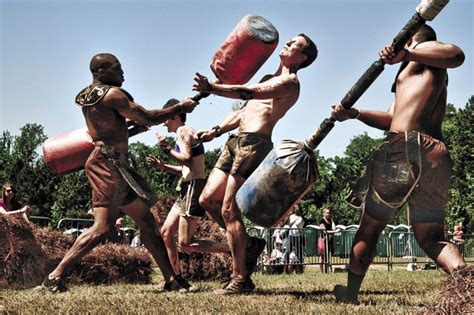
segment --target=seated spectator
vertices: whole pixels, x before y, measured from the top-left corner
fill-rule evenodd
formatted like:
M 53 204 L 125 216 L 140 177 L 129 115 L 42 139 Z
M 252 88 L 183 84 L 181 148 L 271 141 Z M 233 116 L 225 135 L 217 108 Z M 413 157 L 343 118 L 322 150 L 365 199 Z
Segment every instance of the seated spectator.
M 132 247 L 142 247 L 143 245 L 141 241 L 139 230 L 135 236 L 134 236 L 130 245 Z
M 283 259 L 282 242 L 277 240 L 276 245 L 276 246 L 272 251 L 268 261 L 271 266 L 271 272 L 269 273 L 277 274 L 281 274 L 284 270 Z
M 453 243 L 455 244 L 459 244 L 464 242 L 463 235 L 462 226 L 461 228 L 462 223 L 459 224 L 454 227 L 453 238 Z
M 293 248 L 289 255 L 289 263 L 286 267 L 286 273 L 288 273 L 290 274 L 294 272 L 299 273 L 303 272 L 302 271 L 301 265 L 296 252 L 296 248 Z
M 29 221 L 27 213 L 31 210 L 29 206 L 23 206 L 17 201 L 16 197 L 16 193 L 14 188 L 12 184 L 7 183 L 2 186 L 2 197 L 0 200 L 0 214 L 9 215 L 17 215 L 15 214 L 21 215 L 28 223 Z

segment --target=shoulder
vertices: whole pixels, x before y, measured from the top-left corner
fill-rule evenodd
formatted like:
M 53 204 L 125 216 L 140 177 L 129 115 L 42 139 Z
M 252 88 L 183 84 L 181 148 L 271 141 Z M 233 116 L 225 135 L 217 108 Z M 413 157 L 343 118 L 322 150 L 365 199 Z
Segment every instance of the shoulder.
M 116 109 L 123 109 L 132 107 L 133 101 L 131 101 L 129 96 L 128 93 L 120 88 L 116 87 L 111 87 L 110 89 L 104 98 L 103 102 L 109 107 L 112 107 Z
M 93 83 L 81 90 L 77 95 L 75 99 L 76 104 L 82 107 L 92 106 L 96 104 L 101 101 L 111 88 L 109 85 L 98 83 Z
M 195 133 L 195 131 L 190 127 L 186 125 L 185 125 L 178 128 L 177 128 L 176 132 L 179 137 L 184 137 L 188 138 L 193 136 Z
M 105 98 L 107 100 L 120 99 L 129 100 L 128 93 L 120 88 L 116 87 L 111 87 Z
M 196 134 L 195 130 L 185 125 L 180 127 L 176 130 L 177 137 L 178 136 L 178 141 L 190 144 L 193 144 L 197 138 L 196 139 Z
M 297 73 L 290 73 L 290 74 L 283 76 L 282 77 L 282 81 L 287 85 L 293 87 L 299 87 L 300 83 L 297 75 L 295 74 Z

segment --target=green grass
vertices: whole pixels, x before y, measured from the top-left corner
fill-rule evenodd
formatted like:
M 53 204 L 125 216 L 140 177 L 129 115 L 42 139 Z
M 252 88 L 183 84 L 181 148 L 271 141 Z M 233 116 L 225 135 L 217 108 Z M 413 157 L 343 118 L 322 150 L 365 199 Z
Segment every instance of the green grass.
M 308 267 L 303 274 L 281 275 L 254 275 L 254 281 L 257 286 L 256 292 L 248 295 L 223 297 L 215 295 L 212 291 L 221 285 L 217 282 L 192 282 L 202 290 L 195 294 L 161 293 L 154 292 L 158 285 L 149 285 L 71 286 L 70 292 L 56 295 L 31 289 L 18 291 L 8 290 L 0 290 L 0 314 L 9 313 L 40 314 L 88 313 L 99 314 L 133 313 L 148 314 L 178 313 L 183 314 L 210 313 L 276 313 L 283 314 L 312 313 L 335 314 L 345 313 L 374 314 L 395 314 L 416 313 L 425 305 L 431 302 L 445 277 L 441 271 L 425 271 L 409 272 L 401 270 L 390 271 L 369 271 L 362 287 L 361 305 L 357 306 L 336 304 L 331 292 L 335 284 L 345 284 L 347 274 L 343 273 L 321 274 L 313 267 Z

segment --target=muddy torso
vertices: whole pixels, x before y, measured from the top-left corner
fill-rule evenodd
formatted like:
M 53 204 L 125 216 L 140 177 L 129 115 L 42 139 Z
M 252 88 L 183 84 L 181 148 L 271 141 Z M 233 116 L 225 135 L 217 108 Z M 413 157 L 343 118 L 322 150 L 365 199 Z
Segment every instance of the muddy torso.
M 416 130 L 430 135 L 441 140 L 441 125 L 446 109 L 447 89 L 446 85 L 447 77 L 447 70 L 430 67 L 414 62 L 410 62 L 399 74 L 396 81 L 396 92 L 393 117 L 389 131 L 395 131 Z

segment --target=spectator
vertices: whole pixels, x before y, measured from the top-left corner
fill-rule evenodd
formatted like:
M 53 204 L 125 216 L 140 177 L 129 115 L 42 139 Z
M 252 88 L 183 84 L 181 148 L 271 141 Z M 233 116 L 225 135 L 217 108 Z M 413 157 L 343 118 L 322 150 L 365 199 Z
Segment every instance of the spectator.
M 464 234 L 461 227 L 462 225 L 462 223 L 459 224 L 454 227 L 453 238 L 453 243 L 455 244 L 459 244 L 464 242 L 463 235 Z
M 321 272 L 327 272 L 328 263 L 327 263 L 330 256 L 332 254 L 333 244 L 332 245 L 333 234 L 339 232 L 339 229 L 336 229 L 336 225 L 332 217 L 332 210 L 328 207 L 323 208 L 323 217 L 320 223 L 320 227 L 322 231 L 321 235 L 324 239 L 324 250 L 322 251 L 321 264 L 320 266 Z
M 271 269 L 271 273 L 277 274 L 281 274 L 283 272 L 284 268 L 283 254 L 282 245 L 283 245 L 281 241 L 277 241 L 276 243 L 276 247 L 272 250 L 270 257 L 270 261 L 269 261 L 272 268 Z
M 273 247 L 271 248 L 276 248 L 276 246 L 277 242 L 283 243 L 282 244 L 282 249 L 285 254 L 287 252 L 286 247 L 287 249 L 288 239 L 288 226 L 286 226 L 286 222 L 284 220 L 278 227 L 273 230 L 272 238 L 273 242 L 272 241 Z
M 288 262 L 289 256 L 291 251 L 295 250 L 299 263 L 299 265 L 303 263 L 304 241 L 304 237 L 301 230 L 304 225 L 304 221 L 299 206 L 295 205 L 292 213 L 289 217 L 288 222 L 288 227 L 290 228 L 289 233 L 289 246 L 287 246 L 285 253 L 285 257 Z M 302 265 L 301 265 L 296 268 L 296 272 L 303 272 Z
M 26 214 L 31 210 L 29 206 L 23 206 L 17 201 L 16 197 L 16 193 L 14 188 L 12 184 L 7 183 L 2 186 L 2 197 L 0 200 L 0 214 L 9 215 L 19 214 L 29 223 L 29 220 Z
M 124 231 L 122 231 L 122 230 L 124 223 L 124 214 L 120 212 L 120 216 L 116 219 L 115 224 L 115 229 L 111 230 L 109 234 L 106 238 L 104 242 L 105 243 L 115 243 L 119 244 L 121 243 L 125 244 L 124 240 L 125 236 Z M 87 213 L 93 220 L 94 218 L 94 212 L 93 208 L 90 208 Z M 128 240 L 126 244 L 129 244 Z
M 142 247 L 143 245 L 140 238 L 140 235 L 139 230 L 132 240 L 131 244 L 129 245 L 132 247 Z

